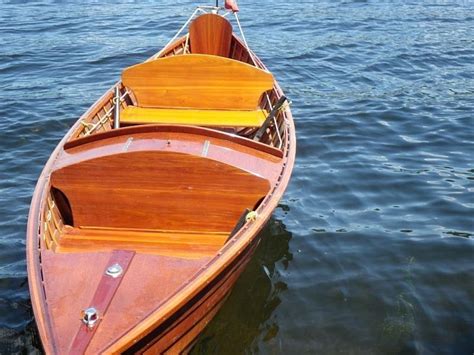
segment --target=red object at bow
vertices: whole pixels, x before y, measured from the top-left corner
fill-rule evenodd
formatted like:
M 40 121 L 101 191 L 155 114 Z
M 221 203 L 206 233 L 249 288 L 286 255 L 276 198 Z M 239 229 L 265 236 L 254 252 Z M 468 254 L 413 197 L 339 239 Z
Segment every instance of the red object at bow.
M 239 9 L 235 0 L 225 0 L 225 8 L 234 12 L 239 12 Z

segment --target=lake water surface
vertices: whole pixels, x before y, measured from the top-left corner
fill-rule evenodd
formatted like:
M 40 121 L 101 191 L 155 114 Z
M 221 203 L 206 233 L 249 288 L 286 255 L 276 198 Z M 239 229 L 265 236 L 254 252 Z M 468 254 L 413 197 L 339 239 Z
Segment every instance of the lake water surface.
M 240 16 L 249 44 L 273 72 L 292 101 L 298 139 L 297 161 L 289 188 L 264 232 L 264 241 L 219 314 L 200 337 L 192 354 L 473 354 L 474 345 L 474 2 L 422 1 L 328 1 L 242 0 Z M 196 1 L 106 1 L 75 2 L 49 1 L 0 1 L 0 354 L 41 352 L 29 298 L 25 257 L 25 234 L 28 208 L 35 183 L 46 160 L 67 129 L 97 98 L 119 78 L 122 68 L 142 61 L 162 47 L 190 15 Z

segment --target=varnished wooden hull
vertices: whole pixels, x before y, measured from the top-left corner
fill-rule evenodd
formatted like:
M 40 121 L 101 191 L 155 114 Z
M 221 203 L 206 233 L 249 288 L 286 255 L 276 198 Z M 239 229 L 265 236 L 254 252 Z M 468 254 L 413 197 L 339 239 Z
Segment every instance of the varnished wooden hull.
M 27 260 L 31 299 L 39 332 L 46 353 L 180 353 L 189 350 L 195 339 L 220 308 L 260 242 L 259 232 L 269 219 L 289 181 L 295 158 L 295 132 L 290 108 L 283 109 L 259 142 L 249 139 L 255 130 L 240 129 L 229 133 L 227 129 L 215 129 L 191 126 L 165 125 L 130 126 L 114 130 L 109 119 L 102 119 L 113 110 L 113 89 L 110 89 L 78 120 L 53 152 L 38 181 L 30 208 L 27 233 Z M 255 61 L 258 67 L 266 69 L 259 59 L 247 51 L 240 40 L 234 37 L 229 49 L 233 59 L 246 62 Z M 81 310 L 99 303 L 99 321 L 97 326 L 88 328 L 81 322 Z M 121 277 L 114 281 L 104 276 L 108 266 L 118 260 L 125 266 Z M 262 109 L 269 109 L 283 94 L 276 81 L 273 89 L 262 102 Z M 187 42 L 183 37 L 170 46 L 161 56 L 178 55 Z M 230 233 L 244 207 L 255 209 L 255 214 Z M 123 105 L 133 105 L 133 97 L 125 97 Z M 125 88 L 119 83 L 120 91 L 127 96 Z M 233 182 L 226 188 L 226 178 Z
M 255 251 L 259 243 L 259 238 L 255 238 L 247 247 L 223 272 L 216 276 L 213 280 L 209 280 L 209 284 L 197 295 L 191 299 L 180 309 L 164 324 L 160 327 L 155 329 L 140 341 L 133 346 L 127 349 L 127 353 L 139 353 L 143 352 L 148 354 L 175 353 L 181 353 L 189 348 L 195 339 L 202 331 L 213 317 L 218 311 L 231 291 L 233 286 L 247 265 Z

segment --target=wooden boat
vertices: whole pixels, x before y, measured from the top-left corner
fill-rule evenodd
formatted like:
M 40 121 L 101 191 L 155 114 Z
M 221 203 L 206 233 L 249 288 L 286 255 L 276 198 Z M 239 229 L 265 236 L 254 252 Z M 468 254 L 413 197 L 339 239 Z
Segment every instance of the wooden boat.
M 162 50 L 146 61 L 124 70 L 120 81 L 104 94 L 74 125 L 54 150 L 39 179 L 32 200 L 27 229 L 27 256 L 30 293 L 37 325 L 45 352 L 49 354 L 104 353 L 180 353 L 189 350 L 197 336 L 219 309 L 259 243 L 259 232 L 271 215 L 288 184 L 295 159 L 295 131 L 289 105 L 274 77 L 246 44 L 245 37 L 238 38 L 227 18 L 234 14 L 239 28 L 236 5 L 227 0 L 226 7 L 199 7 L 182 28 L 190 30 L 185 36 L 178 35 Z

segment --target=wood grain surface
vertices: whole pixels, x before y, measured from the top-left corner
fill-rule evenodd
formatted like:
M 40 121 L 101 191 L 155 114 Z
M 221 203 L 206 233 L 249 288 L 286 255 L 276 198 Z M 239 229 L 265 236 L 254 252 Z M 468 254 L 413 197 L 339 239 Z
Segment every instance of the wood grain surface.
M 86 353 L 91 354 L 102 353 L 108 343 L 113 342 L 137 322 L 158 306 L 187 282 L 209 258 L 195 259 L 182 259 L 150 254 L 137 253 L 125 274 L 122 281 L 105 313 L 102 313 L 100 322 L 94 333 Z M 51 351 L 47 353 L 67 354 L 81 324 L 81 310 L 91 306 L 104 274 L 104 270 L 109 266 L 113 251 L 109 252 L 55 253 L 50 252 L 42 253 L 42 263 L 45 285 L 45 292 L 50 310 L 50 319 L 55 329 L 57 348 L 56 352 Z
M 204 54 L 228 57 L 230 53 L 230 49 L 232 37 L 232 27 L 228 20 L 221 16 L 216 14 L 204 14 L 195 19 L 191 24 L 189 28 L 189 36 L 191 49 L 191 53 L 198 54 Z
M 62 191 L 68 199 L 71 206 L 75 226 L 96 226 L 118 228 L 135 228 L 165 230 L 220 232 L 230 232 L 242 212 L 246 208 L 253 208 L 256 202 L 268 193 L 270 186 L 268 181 L 236 168 L 210 159 L 181 153 L 140 151 L 138 152 L 123 153 L 91 159 L 54 171 L 51 178 L 52 186 Z
M 83 355 L 94 335 L 94 331 L 99 326 L 101 321 L 104 317 L 110 304 L 113 299 L 116 292 L 135 254 L 135 251 L 114 250 L 108 262 L 108 266 L 116 264 L 120 265 L 122 268 L 122 274 L 118 277 L 112 277 L 106 274 L 106 270 L 103 270 L 102 277 L 98 285 L 94 295 L 90 301 L 89 306 L 95 308 L 97 312 L 97 322 L 92 330 L 84 322 L 75 322 L 79 323 L 78 330 L 74 339 L 68 352 L 69 355 Z
M 268 115 L 267 111 L 259 109 L 255 110 L 238 111 L 230 110 L 203 110 L 181 109 L 145 108 L 133 106 L 129 106 L 121 113 L 120 122 L 124 124 L 168 124 L 191 125 L 213 127 L 260 127 L 263 123 Z
M 273 77 L 271 73 L 242 62 L 218 56 L 195 54 L 188 54 L 157 59 L 130 67 L 123 71 L 122 78 L 124 85 L 132 91 L 140 107 L 182 108 L 203 109 L 246 110 L 253 110 L 257 109 L 262 94 L 273 87 Z
M 170 256 L 191 259 L 213 256 L 224 244 L 228 237 L 228 233 L 214 233 L 171 231 L 143 230 L 135 229 L 100 228 L 92 227 L 80 227 L 74 228 L 67 225 L 62 232 L 60 238 L 60 244 L 56 251 L 59 252 L 85 252 L 92 251 L 96 252 L 105 251 L 110 251 L 118 249 L 123 250 L 132 250 L 136 252 Z

